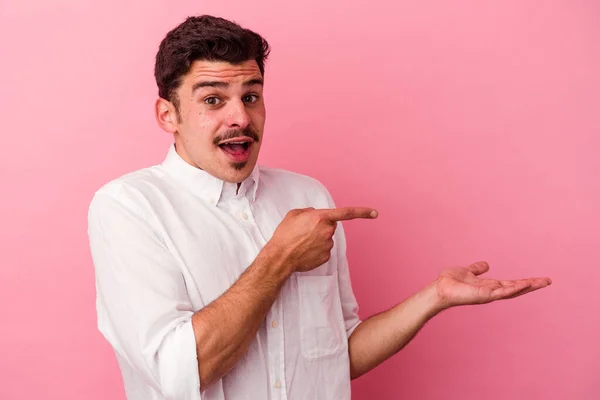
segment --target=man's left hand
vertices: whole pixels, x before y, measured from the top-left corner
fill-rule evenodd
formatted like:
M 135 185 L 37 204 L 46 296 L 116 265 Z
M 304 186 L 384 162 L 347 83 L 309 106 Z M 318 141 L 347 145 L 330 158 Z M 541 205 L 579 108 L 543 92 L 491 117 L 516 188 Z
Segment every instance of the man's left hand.
M 550 278 L 533 278 L 514 280 L 504 280 L 486 279 L 479 276 L 490 270 L 487 262 L 481 262 L 471 263 L 468 267 L 458 268 L 449 268 L 441 272 L 436 282 L 435 286 L 440 308 L 445 309 L 451 307 L 460 305 L 481 304 L 489 303 L 497 300 L 514 298 L 548 286 L 552 282 Z

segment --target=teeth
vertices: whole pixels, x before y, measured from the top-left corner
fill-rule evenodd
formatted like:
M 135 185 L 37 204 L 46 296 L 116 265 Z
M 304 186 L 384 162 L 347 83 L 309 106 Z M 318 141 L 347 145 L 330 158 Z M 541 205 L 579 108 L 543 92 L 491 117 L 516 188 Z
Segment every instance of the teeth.
M 220 146 L 227 145 L 240 145 L 249 144 L 249 142 L 247 141 L 240 141 L 238 142 L 227 142 L 220 144 Z

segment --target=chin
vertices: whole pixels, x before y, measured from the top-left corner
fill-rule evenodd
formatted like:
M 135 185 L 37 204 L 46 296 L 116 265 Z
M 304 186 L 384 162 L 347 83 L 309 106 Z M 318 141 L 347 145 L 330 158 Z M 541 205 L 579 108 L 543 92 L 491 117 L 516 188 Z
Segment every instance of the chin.
M 249 168 L 251 163 L 248 160 L 247 162 L 231 164 L 231 169 L 225 175 L 225 181 L 232 183 L 240 183 L 249 177 L 252 172 L 253 168 Z
M 249 163 L 249 161 L 244 161 L 246 162 L 234 163 L 232 165 L 233 169 L 237 171 L 241 171 L 244 170 Z

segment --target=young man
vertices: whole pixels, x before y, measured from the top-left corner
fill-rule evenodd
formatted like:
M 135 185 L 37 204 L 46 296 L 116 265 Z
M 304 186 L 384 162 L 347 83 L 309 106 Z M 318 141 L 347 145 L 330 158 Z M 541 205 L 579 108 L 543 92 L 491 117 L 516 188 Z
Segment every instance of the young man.
M 256 165 L 264 134 L 265 106 L 263 97 L 264 63 L 270 50 L 266 41 L 257 34 L 224 19 L 204 16 L 189 18 L 165 36 L 157 54 L 155 72 L 159 93 L 155 109 L 159 127 L 173 135 L 174 142 L 162 164 L 132 172 L 105 185 L 96 193 L 89 209 L 89 238 L 96 271 L 98 326 L 114 349 L 123 375 L 127 397 L 131 400 L 170 399 L 246 399 L 337 400 L 350 398 L 350 380 L 367 372 L 404 347 L 429 319 L 450 306 L 484 303 L 523 294 L 549 285 L 547 278 L 501 281 L 477 278 L 489 267 L 483 262 L 444 271 L 436 281 L 396 307 L 360 322 L 349 276 L 343 228 L 338 222 L 358 218 L 377 218 L 377 211 L 367 208 L 336 208 L 326 188 L 314 179 L 290 172 Z

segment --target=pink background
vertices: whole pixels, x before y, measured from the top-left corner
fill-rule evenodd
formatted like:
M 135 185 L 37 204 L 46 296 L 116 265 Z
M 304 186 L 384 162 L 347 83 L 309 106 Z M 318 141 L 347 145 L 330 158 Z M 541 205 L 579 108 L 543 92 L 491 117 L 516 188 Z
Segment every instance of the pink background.
M 327 185 L 339 205 L 373 206 L 381 211 L 378 221 L 353 221 L 346 224 L 352 277 L 363 318 L 391 306 L 434 279 L 441 268 L 485 259 L 493 266 L 489 275 L 503 279 L 547 275 L 555 279 L 552 287 L 519 299 L 485 306 L 452 309 L 433 320 L 402 353 L 353 383 L 354 399 L 600 399 L 599 225 L 600 183 L 600 7 L 596 1 L 346 1 L 194 1 L 0 0 L 0 111 L 2 115 L 0 240 L 0 399 L 125 399 L 121 379 L 112 351 L 96 329 L 94 276 L 87 241 L 86 212 L 93 192 L 104 182 L 126 172 L 162 161 L 171 139 L 154 122 L 152 107 L 157 91 L 153 79 L 153 57 L 164 34 L 190 14 L 211 13 L 231 18 L 265 35 L 274 49 L 266 71 L 267 131 L 260 162 L 314 176 Z

